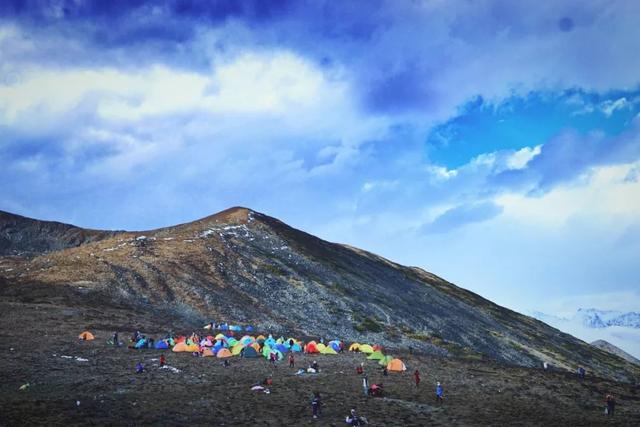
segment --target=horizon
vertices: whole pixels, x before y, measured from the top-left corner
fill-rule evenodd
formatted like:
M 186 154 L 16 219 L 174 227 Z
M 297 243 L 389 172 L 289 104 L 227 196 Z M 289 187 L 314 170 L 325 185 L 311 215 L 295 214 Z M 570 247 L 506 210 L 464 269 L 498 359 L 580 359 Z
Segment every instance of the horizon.
M 147 230 L 189 222 L 235 206 L 247 206 L 321 238 L 361 248 L 402 264 L 420 267 L 496 303 L 522 313 L 533 311 L 564 317 L 580 308 L 640 312 L 640 55 L 640 2 L 563 1 L 537 9 L 534 2 L 370 2 L 364 14 L 360 2 L 160 2 L 6 2 L 0 4 L 0 193 L 0 209 L 31 218 L 63 222 L 86 228 Z

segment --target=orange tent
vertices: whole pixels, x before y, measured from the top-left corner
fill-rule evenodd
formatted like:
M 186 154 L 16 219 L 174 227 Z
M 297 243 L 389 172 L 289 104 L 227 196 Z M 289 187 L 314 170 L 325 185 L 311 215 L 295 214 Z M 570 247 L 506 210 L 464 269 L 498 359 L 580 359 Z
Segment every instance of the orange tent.
M 214 354 L 210 348 L 205 348 L 202 353 L 202 356 L 205 357 L 214 357 Z
M 257 342 L 253 342 L 255 343 L 250 344 L 250 347 L 253 347 L 256 351 L 256 352 L 260 353 L 260 346 Z
M 349 351 L 354 352 L 359 351 L 360 344 L 358 343 L 354 343 L 350 345 L 349 350 Z
M 387 365 L 387 369 L 388 371 L 399 372 L 406 371 L 406 367 L 404 363 L 399 359 L 392 359 Z
M 191 352 L 197 352 L 201 349 L 200 348 L 197 344 L 193 344 L 189 345 L 186 345 L 184 351 Z
M 188 348 L 188 347 L 184 341 L 183 341 L 176 343 L 172 350 L 174 352 L 185 352 L 189 351 Z
M 226 348 L 222 348 L 224 349 L 219 350 L 216 355 L 217 358 L 223 358 L 232 357 L 232 353 Z
M 93 340 L 95 339 L 94 335 L 90 332 L 89 331 L 85 331 L 81 333 L 78 338 L 82 340 L 88 341 L 89 340 Z

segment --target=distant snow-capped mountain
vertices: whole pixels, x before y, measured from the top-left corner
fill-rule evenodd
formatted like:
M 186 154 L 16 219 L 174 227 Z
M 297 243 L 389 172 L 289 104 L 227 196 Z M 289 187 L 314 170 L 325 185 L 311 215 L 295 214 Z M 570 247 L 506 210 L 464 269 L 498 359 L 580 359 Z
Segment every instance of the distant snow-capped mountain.
M 640 359 L 640 312 L 627 312 L 600 310 L 593 308 L 586 309 L 579 309 L 572 317 L 562 317 L 551 315 L 538 311 L 533 311 L 528 314 L 564 332 L 568 333 L 588 342 L 604 339 Z
M 611 326 L 619 326 L 635 328 L 640 328 L 640 313 L 634 312 L 630 312 L 606 311 L 591 308 L 587 309 L 579 309 L 574 317 L 581 319 L 584 326 L 592 328 L 605 328 Z

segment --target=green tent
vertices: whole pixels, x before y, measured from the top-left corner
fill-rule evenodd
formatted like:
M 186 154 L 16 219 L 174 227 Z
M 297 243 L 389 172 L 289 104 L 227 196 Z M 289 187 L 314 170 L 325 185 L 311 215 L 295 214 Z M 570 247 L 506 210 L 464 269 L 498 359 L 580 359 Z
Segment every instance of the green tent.
M 384 358 L 385 357 L 383 353 L 379 351 L 375 351 L 366 358 L 369 360 L 380 360 Z
M 383 357 L 385 358 L 380 359 L 378 363 L 382 366 L 386 366 L 392 359 L 393 361 L 393 357 L 389 355 L 385 356 Z

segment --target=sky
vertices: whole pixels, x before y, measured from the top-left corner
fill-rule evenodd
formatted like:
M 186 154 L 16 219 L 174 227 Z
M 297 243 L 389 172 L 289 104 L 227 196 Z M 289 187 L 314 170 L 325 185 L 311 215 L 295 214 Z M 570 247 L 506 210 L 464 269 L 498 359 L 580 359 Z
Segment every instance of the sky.
M 357 246 L 407 265 L 419 266 L 502 305 L 523 312 L 534 310 L 563 315 L 580 307 L 640 311 L 640 2 L 634 1 L 337 1 L 81 1 L 5 1 L 0 2 L 0 209 L 35 218 L 61 221 L 92 228 L 142 230 L 192 221 L 232 206 L 247 206 L 328 240 Z

